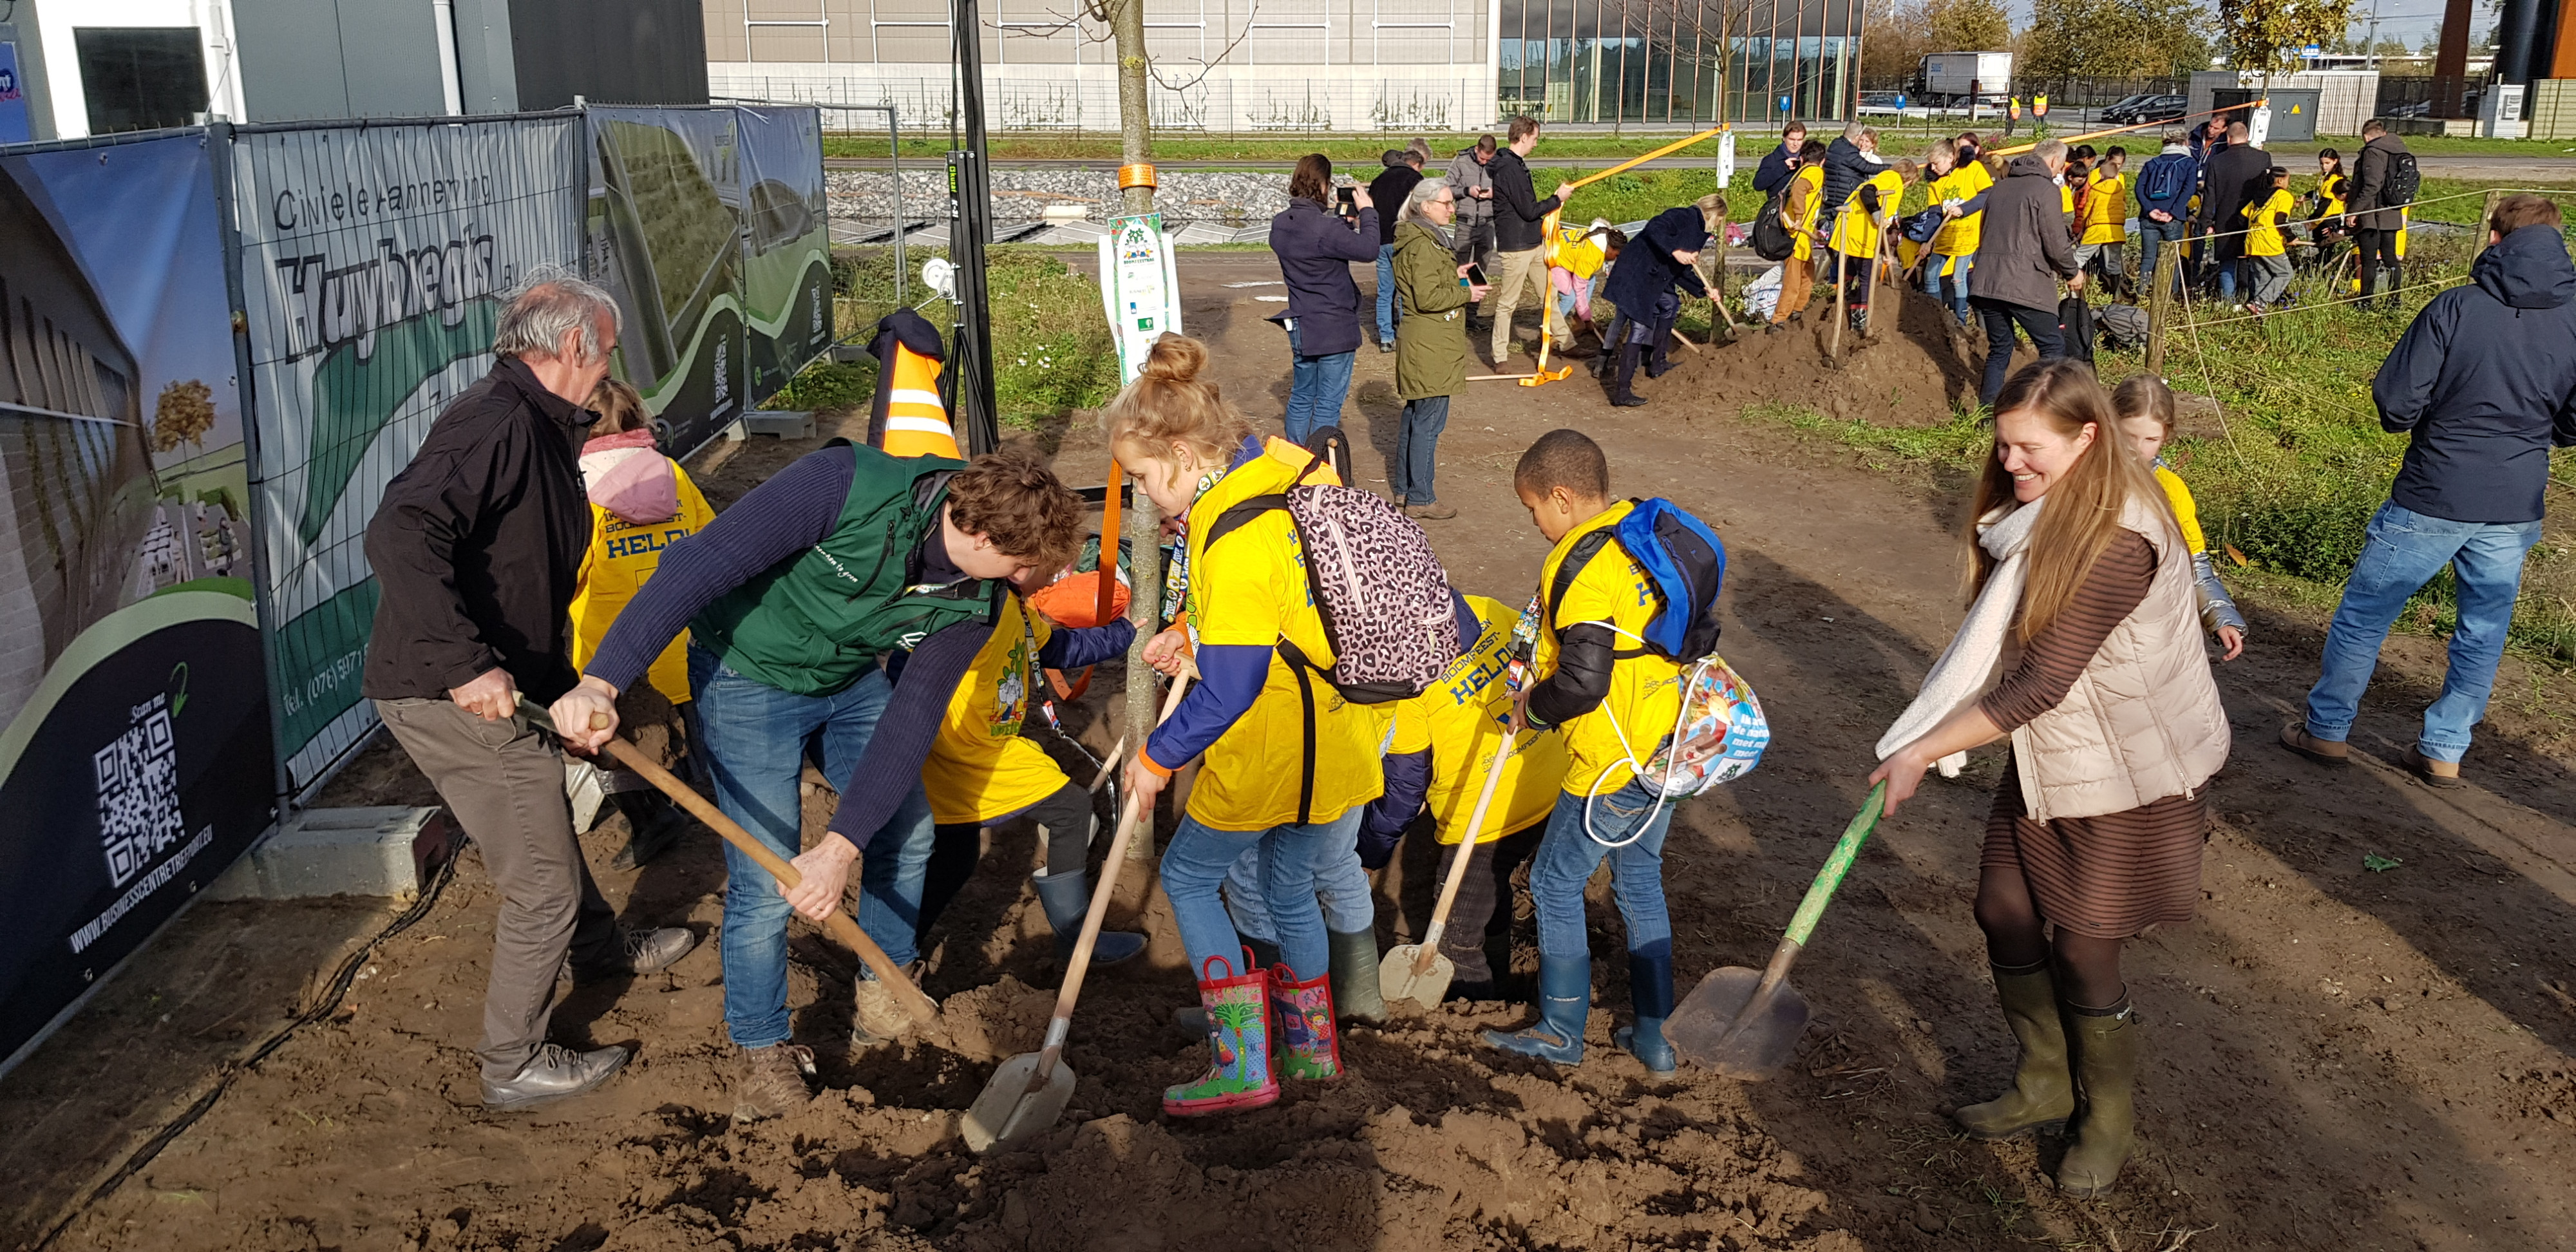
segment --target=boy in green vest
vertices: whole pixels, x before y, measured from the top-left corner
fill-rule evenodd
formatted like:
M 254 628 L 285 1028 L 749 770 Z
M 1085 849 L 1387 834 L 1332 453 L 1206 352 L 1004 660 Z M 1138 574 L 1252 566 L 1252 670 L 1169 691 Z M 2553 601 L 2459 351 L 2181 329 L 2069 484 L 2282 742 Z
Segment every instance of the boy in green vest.
M 810 1099 L 811 1049 L 790 1042 L 785 943 L 789 908 L 819 921 L 841 902 L 852 862 L 862 860 L 857 922 L 898 964 L 912 964 L 923 873 L 933 841 L 931 811 L 918 781 L 934 735 L 959 681 L 990 636 L 1009 579 L 1068 562 L 1079 540 L 1079 501 L 1041 463 L 1021 453 L 991 453 L 967 464 L 939 457 L 899 458 L 838 440 L 790 465 L 663 556 L 657 572 L 616 619 L 578 685 L 551 710 L 576 747 L 594 749 L 614 732 L 615 698 L 685 626 L 690 632 L 690 668 L 719 808 L 796 865 L 803 881 L 793 890 L 776 885 L 748 858 L 728 847 L 722 952 L 727 1030 L 741 1052 L 734 1116 L 745 1120 L 781 1113 Z M 827 837 L 801 853 L 800 773 L 809 752 L 842 791 Z M 891 990 L 865 975 L 856 989 L 854 1043 L 862 1046 L 904 1032 L 909 1019 Z M 608 728 L 581 732 L 604 713 Z

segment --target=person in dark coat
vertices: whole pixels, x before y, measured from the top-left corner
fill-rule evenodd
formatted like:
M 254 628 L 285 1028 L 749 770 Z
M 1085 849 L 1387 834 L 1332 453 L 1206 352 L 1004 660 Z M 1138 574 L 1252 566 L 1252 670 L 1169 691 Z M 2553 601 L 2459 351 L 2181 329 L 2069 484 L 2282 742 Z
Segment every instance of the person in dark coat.
M 608 371 L 620 316 L 610 293 L 577 278 L 542 272 L 500 313 L 492 371 L 445 406 L 407 466 L 387 484 L 363 545 L 380 589 L 362 684 L 364 695 L 473 840 L 499 900 L 479 1046 L 482 1102 L 494 1111 L 522 1109 L 592 1090 L 616 1074 L 629 1055 L 621 1045 L 576 1052 L 546 1040 L 556 981 L 568 958 L 576 981 L 629 975 L 666 967 L 695 946 L 687 928 L 627 931 L 597 889 L 575 835 L 557 743 L 517 709 L 520 697 L 552 701 L 578 681 L 570 656 L 570 611 L 593 523 L 576 452 L 596 415 L 583 406 Z
M 1365 188 L 1354 188 L 1355 220 L 1346 220 L 1332 213 L 1333 179 L 1330 161 L 1319 152 L 1300 158 L 1289 183 L 1289 207 L 1273 219 L 1269 240 L 1288 288 L 1289 309 L 1271 318 L 1287 330 L 1292 356 L 1291 391 L 1284 419 L 1287 437 L 1301 445 L 1316 426 L 1336 425 L 1349 389 L 1355 352 L 1361 341 L 1358 291 L 1348 265 L 1377 259 L 1381 244 L 1379 217 L 1373 198 Z
M 2315 761 L 2339 765 L 2349 761 L 2348 736 L 2390 627 L 2415 593 L 2447 566 L 2456 578 L 2458 618 L 2441 695 L 2425 710 L 2422 735 L 2402 756 L 2403 766 L 2433 787 L 2461 786 L 2460 765 L 2487 704 L 2516 603 L 2525 555 L 2541 535 L 2551 447 L 2576 446 L 2576 269 L 2563 242 L 2561 211 L 2540 195 L 2518 194 L 2502 199 L 2489 221 L 2490 245 L 2473 264 L 2470 284 L 2448 289 L 2429 302 L 2381 365 L 2371 388 L 2384 430 L 2412 435 L 2387 501 L 2369 523 L 2366 543 L 2332 620 L 2304 720 L 2283 728 L 2283 745 Z
M 1794 169 L 1794 162 L 1806 139 L 1807 128 L 1804 122 L 1792 120 L 1784 127 L 1782 143 L 1773 151 L 1765 155 L 1758 167 L 1753 184 L 1755 191 L 1766 196 L 1787 181 Z
M 1714 228 L 1712 214 L 1693 205 L 1665 210 L 1653 218 L 1622 253 L 1612 272 L 1603 297 L 1621 311 L 1625 332 L 1617 346 L 1617 362 L 1610 402 L 1622 408 L 1646 404 L 1631 388 L 1640 359 L 1651 352 L 1655 362 L 1648 375 L 1655 378 L 1670 367 L 1664 351 L 1679 313 L 1680 290 L 1705 299 L 1708 290 L 1694 267 Z
M 1827 146 L 1824 164 L 1823 209 L 1820 221 L 1831 222 L 1859 186 L 1877 173 L 1883 164 L 1864 145 L 1875 145 L 1875 131 L 1856 122 L 1847 126 L 1842 135 Z
M 2214 235 L 2210 250 L 2218 298 L 2222 303 L 2237 304 L 2237 263 L 2245 256 L 2246 238 L 2243 211 L 2251 195 L 2269 196 L 2267 172 L 2275 163 L 2267 151 L 2251 145 L 2246 124 L 2237 121 L 2227 128 L 2225 147 L 2213 153 L 2205 164 L 2199 221 L 2203 235 Z
M 1572 188 L 1560 181 L 1554 194 L 1542 199 L 1535 196 L 1533 176 L 1526 162 L 1540 140 L 1542 126 L 1536 119 L 1521 115 L 1510 120 L 1507 131 L 1509 142 L 1487 165 L 1494 203 L 1494 266 L 1490 273 L 1490 358 L 1499 367 L 1507 360 L 1511 345 L 1511 317 L 1525 296 L 1534 297 L 1541 309 L 1542 333 L 1553 337 L 1557 356 L 1578 359 L 1592 356 L 1591 350 L 1578 348 L 1549 288 L 1546 254 L 1546 218 L 1561 208 Z
M 1989 353 L 1980 393 L 1981 402 L 1991 405 L 2009 377 L 2015 325 L 2028 335 L 2042 360 L 2065 355 L 2057 314 L 2059 278 L 2064 278 L 2068 292 L 2080 291 L 2083 283 L 2066 226 L 2057 177 L 2066 160 L 2066 145 L 2049 139 L 2009 162 L 2003 179 L 1985 193 L 1980 244 L 1972 266 L 1976 279 L 1970 302 L 1981 317 Z
M 2390 173 L 2407 150 L 2401 138 L 2388 132 L 2384 123 L 2375 118 L 2362 126 L 2364 144 L 2357 158 L 2357 174 L 2345 221 L 2354 231 L 2365 308 L 2392 310 L 2399 306 L 2394 291 L 2403 284 L 2397 241 L 2406 224 L 2404 209 L 2388 205 Z M 2381 275 L 2386 274 L 2389 294 L 2381 300 Z
M 1380 212 L 1381 240 L 1377 261 L 1376 318 L 1380 350 L 1384 353 L 1395 352 L 1395 328 L 1401 316 L 1394 270 L 1395 229 L 1399 212 L 1416 186 L 1424 180 L 1424 167 L 1429 158 L 1427 143 L 1417 138 L 1408 148 L 1389 150 L 1381 157 L 1385 168 L 1370 184 L 1368 190 L 1374 204 L 1388 206 Z

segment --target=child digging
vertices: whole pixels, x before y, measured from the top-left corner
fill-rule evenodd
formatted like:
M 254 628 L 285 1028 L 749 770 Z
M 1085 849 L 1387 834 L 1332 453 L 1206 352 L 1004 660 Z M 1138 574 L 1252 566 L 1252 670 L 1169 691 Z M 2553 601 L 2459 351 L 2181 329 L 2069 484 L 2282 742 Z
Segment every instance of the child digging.
M 1540 942 L 1538 1022 L 1520 1031 L 1484 1031 L 1485 1042 L 1504 1050 L 1569 1065 L 1582 1061 L 1592 975 L 1584 913 L 1584 885 L 1605 857 L 1611 861 L 1615 897 L 1627 929 L 1634 1026 L 1617 1030 L 1614 1040 L 1656 1073 L 1672 1072 L 1677 1061 L 1661 1030 L 1674 1002 L 1670 929 L 1659 859 L 1673 809 L 1635 777 L 1627 744 L 1642 742 L 1648 753 L 1676 720 L 1681 698 L 1681 666 L 1648 649 L 1634 648 L 1658 610 L 1657 586 L 1615 539 L 1603 535 L 1635 506 L 1611 495 L 1607 459 L 1593 439 L 1564 428 L 1545 434 L 1524 453 L 1515 471 L 1514 488 L 1539 531 L 1553 545 L 1540 570 L 1532 675 L 1537 679 L 1520 698 L 1514 727 L 1563 728 L 1570 764 L 1529 872 Z M 1561 595 L 1551 595 L 1560 568 L 1581 548 L 1595 549 Z
M 1218 518 L 1254 497 L 1281 494 L 1303 477 L 1311 454 L 1283 440 L 1264 441 L 1202 374 L 1208 353 L 1198 341 L 1168 334 L 1155 344 L 1141 375 L 1104 410 L 1103 421 L 1118 463 L 1167 516 L 1185 517 L 1185 631 L 1201 679 L 1128 764 L 1124 778 L 1135 802 L 1150 808 L 1178 766 L 1203 759 L 1184 817 L 1161 862 L 1162 880 L 1210 1021 L 1211 1067 L 1202 1077 L 1167 1088 L 1162 1108 L 1179 1117 L 1266 1106 L 1280 1094 L 1271 1063 L 1271 1019 L 1282 1025 L 1278 1071 L 1290 1078 L 1326 1079 L 1340 1074 L 1327 927 L 1317 896 L 1315 866 L 1354 852 L 1362 805 L 1383 790 L 1374 717 L 1280 655 L 1290 643 L 1317 667 L 1330 667 L 1332 656 L 1289 516 L 1282 508 L 1251 511 L 1220 536 Z M 1262 885 L 1281 951 L 1280 965 L 1243 971 L 1235 928 L 1219 896 L 1219 885 L 1246 848 L 1260 849 Z M 1148 647 L 1147 659 L 1166 669 L 1181 666 L 1182 631 L 1167 631 Z

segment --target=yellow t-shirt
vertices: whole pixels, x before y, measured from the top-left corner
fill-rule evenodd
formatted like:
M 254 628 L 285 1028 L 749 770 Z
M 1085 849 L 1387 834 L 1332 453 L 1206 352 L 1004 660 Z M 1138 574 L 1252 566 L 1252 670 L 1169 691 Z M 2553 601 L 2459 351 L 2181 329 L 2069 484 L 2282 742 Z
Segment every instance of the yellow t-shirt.
M 1285 511 L 1270 511 L 1248 521 L 1211 549 L 1204 539 L 1226 508 L 1254 496 L 1286 491 L 1311 456 L 1282 439 L 1272 438 L 1266 454 L 1235 468 L 1194 502 L 1189 511 L 1187 612 L 1194 645 L 1273 647 L 1285 637 L 1316 666 L 1329 667 L 1333 659 L 1314 600 L 1294 526 Z M 1208 748 L 1188 803 L 1189 816 L 1217 830 L 1252 831 L 1297 822 L 1306 724 L 1299 675 L 1274 653 L 1263 688 L 1251 708 Z M 1343 698 L 1322 673 L 1304 674 L 1316 714 L 1311 822 L 1326 822 L 1382 793 L 1381 721 Z
M 2060 182 L 2061 196 L 2061 212 L 2071 221 L 2076 211 L 2075 197 L 2072 185 Z
M 2097 171 L 2088 184 L 2089 189 L 2083 212 L 2084 228 L 2079 244 L 2125 243 L 2125 221 L 2127 213 L 2127 184 L 2124 176 L 2106 175 Z
M 1933 182 L 1930 189 L 1931 202 L 1936 205 L 1949 200 L 1967 201 L 1991 187 L 1993 180 L 1981 163 L 1972 161 L 1963 164 Z M 1934 254 L 1947 257 L 1973 256 L 1981 243 L 1982 212 L 1965 214 L 1946 222 L 1932 240 L 1931 249 Z
M 1394 728 L 1388 751 L 1399 755 L 1430 751 L 1431 773 L 1426 799 L 1441 843 L 1459 843 L 1483 789 L 1491 762 L 1511 713 L 1511 695 L 1505 677 L 1519 611 L 1487 597 L 1469 596 L 1467 601 L 1483 628 L 1477 643 L 1438 682 L 1416 697 L 1393 704 Z M 1487 843 L 1546 821 L 1551 814 L 1568 767 L 1567 743 L 1561 730 L 1524 732 L 1508 759 L 1477 841 Z
M 656 570 L 663 548 L 698 531 L 713 520 L 714 513 L 683 468 L 675 462 L 671 467 L 678 495 L 678 512 L 665 522 L 633 524 L 592 503 L 593 528 L 570 607 L 572 658 L 576 670 L 587 665 L 618 614 Z M 650 665 L 645 679 L 673 704 L 692 700 L 686 661 L 687 632 L 683 630 Z M 646 448 L 643 455 L 660 455 Z
M 2252 224 L 2246 240 L 2246 254 L 2250 256 L 2281 256 L 2286 254 L 2286 241 L 2280 223 L 2294 211 L 2295 201 L 2286 189 L 2275 189 L 2261 202 L 2248 205 L 2241 213 Z
M 1793 219 L 1788 215 L 1793 197 L 1784 197 L 1783 224 L 1791 231 L 1793 242 L 1792 259 L 1811 260 L 1814 246 L 1813 233 L 1823 210 L 1822 202 L 1824 171 L 1821 165 L 1801 166 L 1792 178 L 1805 182 L 1804 212 Z
M 1647 760 L 1673 729 L 1681 706 L 1682 666 L 1650 651 L 1614 663 L 1609 693 L 1599 707 L 1563 726 L 1571 759 L 1562 790 L 1579 795 L 1606 794 L 1628 783 L 1634 772 L 1628 761 L 1632 747 L 1637 761 Z M 1660 605 L 1652 581 L 1614 539 L 1587 563 L 1537 629 L 1533 663 L 1533 681 L 1543 681 L 1556 671 L 1560 631 L 1575 624 L 1600 623 L 1612 628 L 1619 651 L 1636 650 Z M 1553 588 L 1557 570 L 1584 534 L 1613 526 L 1634 507 L 1623 500 L 1570 530 L 1552 549 L 1539 571 L 1541 595 Z
M 1591 278 L 1604 265 L 1604 254 L 1599 241 L 1589 234 L 1586 228 L 1578 226 L 1560 226 L 1551 241 L 1547 256 L 1550 267 L 1566 269 L 1576 279 Z
M 2205 536 L 2197 522 L 2195 502 L 2187 486 L 2176 473 L 2159 462 L 2153 468 L 2154 476 L 2164 491 L 2189 551 L 2196 555 L 2206 551 Z
M 990 638 L 973 660 L 950 701 L 931 748 L 922 779 L 936 822 L 944 824 L 987 823 L 1044 800 L 1070 780 L 1040 746 L 1020 734 L 1040 675 L 1035 658 L 1053 631 L 1043 614 L 1029 612 L 1022 596 L 1005 596 Z
M 1864 208 L 1860 193 L 1863 188 L 1877 188 L 1882 213 L 1893 213 L 1903 192 L 1903 181 L 1893 169 L 1884 169 L 1856 186 L 1837 217 L 1830 242 L 1835 250 L 1850 257 L 1867 257 L 1875 254 L 1879 245 L 1879 229 L 1875 220 Z

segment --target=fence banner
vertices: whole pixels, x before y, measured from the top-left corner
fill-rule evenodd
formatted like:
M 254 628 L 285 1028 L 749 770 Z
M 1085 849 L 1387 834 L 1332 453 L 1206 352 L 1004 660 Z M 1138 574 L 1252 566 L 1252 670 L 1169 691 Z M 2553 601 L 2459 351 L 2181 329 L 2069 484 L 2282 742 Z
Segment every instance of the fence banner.
M 740 107 L 737 120 L 745 218 L 744 308 L 750 393 L 761 399 L 780 391 L 805 363 L 828 348 L 833 339 L 828 223 L 822 160 L 820 113 L 811 107 Z
M 581 194 L 577 117 L 244 130 L 234 137 L 234 185 L 255 394 L 258 471 L 283 751 L 292 788 L 301 793 L 372 727 L 375 715 L 358 694 L 378 589 L 362 550 L 364 534 L 387 482 L 407 465 L 443 405 L 490 370 L 494 326 L 507 293 L 537 265 L 579 266 Z
M 274 816 L 270 715 L 250 573 L 249 484 L 218 207 L 204 134 L 0 155 L 0 517 L 0 951 L 0 1056 L 12 1055 L 253 841 Z
M 617 294 L 623 313 L 617 373 L 640 391 L 664 448 L 676 456 L 695 448 L 750 407 L 743 311 L 743 185 L 736 108 L 592 108 L 588 110 L 589 182 L 586 253 L 589 276 Z

